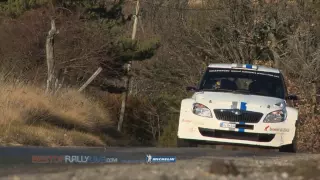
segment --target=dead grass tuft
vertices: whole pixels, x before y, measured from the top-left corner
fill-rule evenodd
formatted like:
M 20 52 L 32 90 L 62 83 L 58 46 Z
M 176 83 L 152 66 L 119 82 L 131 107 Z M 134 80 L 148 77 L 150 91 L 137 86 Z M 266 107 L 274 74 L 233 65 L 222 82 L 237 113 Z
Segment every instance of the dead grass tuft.
M 83 95 L 72 89 L 65 89 L 55 96 L 45 96 L 43 89 L 25 84 L 10 83 L 0 82 L 0 144 L 14 144 L 44 146 L 99 146 L 106 145 L 106 141 L 112 143 L 111 138 L 106 130 L 114 129 L 110 119 L 108 111 L 104 110 L 99 103 L 90 98 Z

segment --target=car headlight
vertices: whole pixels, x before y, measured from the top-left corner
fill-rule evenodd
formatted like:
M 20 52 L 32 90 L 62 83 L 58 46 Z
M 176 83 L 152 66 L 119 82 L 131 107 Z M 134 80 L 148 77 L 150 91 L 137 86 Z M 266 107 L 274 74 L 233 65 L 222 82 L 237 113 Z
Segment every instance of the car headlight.
M 263 122 L 268 123 L 273 123 L 284 122 L 282 121 L 286 120 L 287 116 L 287 113 L 285 109 L 281 110 L 274 111 L 268 114 L 263 121 Z
M 202 104 L 198 103 L 194 103 L 193 106 L 193 113 L 199 116 L 212 118 L 212 114 L 209 108 Z

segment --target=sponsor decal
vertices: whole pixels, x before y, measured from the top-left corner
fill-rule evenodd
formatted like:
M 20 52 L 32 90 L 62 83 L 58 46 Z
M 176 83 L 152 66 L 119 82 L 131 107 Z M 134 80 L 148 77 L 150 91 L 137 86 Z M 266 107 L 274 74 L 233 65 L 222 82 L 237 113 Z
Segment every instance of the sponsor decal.
M 255 74 L 267 76 L 272 77 L 280 78 L 280 76 L 278 74 L 272 73 L 261 72 L 257 71 L 247 70 L 243 70 L 227 69 L 210 69 L 209 72 L 238 72 L 242 73 Z M 241 64 L 241 67 L 236 67 L 239 68 L 243 68 Z M 245 67 L 245 68 L 250 69 L 252 68 Z
M 189 123 L 193 121 L 189 120 L 183 119 L 182 122 Z
M 147 155 L 146 156 L 146 163 L 169 163 L 176 162 L 176 156 L 153 156 L 149 154 Z
M 187 129 L 189 130 L 187 131 L 191 132 L 195 132 L 195 128 L 193 127 L 191 127 Z
M 266 126 L 264 130 L 266 131 L 275 132 L 287 132 L 291 131 L 287 128 L 273 128 L 268 125 L 269 126 Z
M 224 128 L 235 129 L 236 128 L 236 124 L 222 122 L 220 123 L 220 127 Z
M 204 123 L 190 120 L 183 119 L 182 122 L 183 123 L 192 123 L 194 125 L 203 126 L 204 124 Z
M 228 69 L 225 70 L 221 69 L 223 70 L 219 69 L 212 69 L 208 71 L 211 72 L 230 72 L 230 70 Z
M 283 135 L 284 134 L 281 134 L 280 145 L 283 145 L 284 144 Z

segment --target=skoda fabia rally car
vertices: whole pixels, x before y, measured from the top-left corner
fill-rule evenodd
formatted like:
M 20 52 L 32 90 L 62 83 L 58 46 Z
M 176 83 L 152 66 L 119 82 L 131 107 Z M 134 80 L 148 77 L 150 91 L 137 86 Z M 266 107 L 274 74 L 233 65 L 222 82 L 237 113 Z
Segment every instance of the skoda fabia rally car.
M 188 87 L 187 90 L 196 91 L 191 98 L 183 99 L 181 105 L 178 132 L 178 147 L 193 147 L 204 143 L 249 145 L 276 148 L 283 152 L 296 152 L 296 141 L 295 136 L 298 117 L 298 110 L 291 105 L 292 101 L 298 98 L 294 95 L 288 95 L 286 87 L 282 73 L 277 69 L 257 65 L 227 64 L 211 64 L 208 67 L 198 87 Z

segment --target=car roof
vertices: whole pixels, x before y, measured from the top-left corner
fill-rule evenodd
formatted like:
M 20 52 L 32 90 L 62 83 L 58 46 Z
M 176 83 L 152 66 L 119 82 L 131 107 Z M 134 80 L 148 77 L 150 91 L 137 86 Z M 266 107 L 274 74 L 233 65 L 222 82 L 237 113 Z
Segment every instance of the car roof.
M 279 73 L 280 73 L 280 70 L 278 69 L 265 66 L 258 65 L 246 64 L 227 64 L 217 63 L 215 64 L 209 64 L 208 68 L 224 68 L 229 69 L 233 68 L 242 69 L 252 70 L 262 72 Z M 253 67 L 255 68 L 252 68 Z

